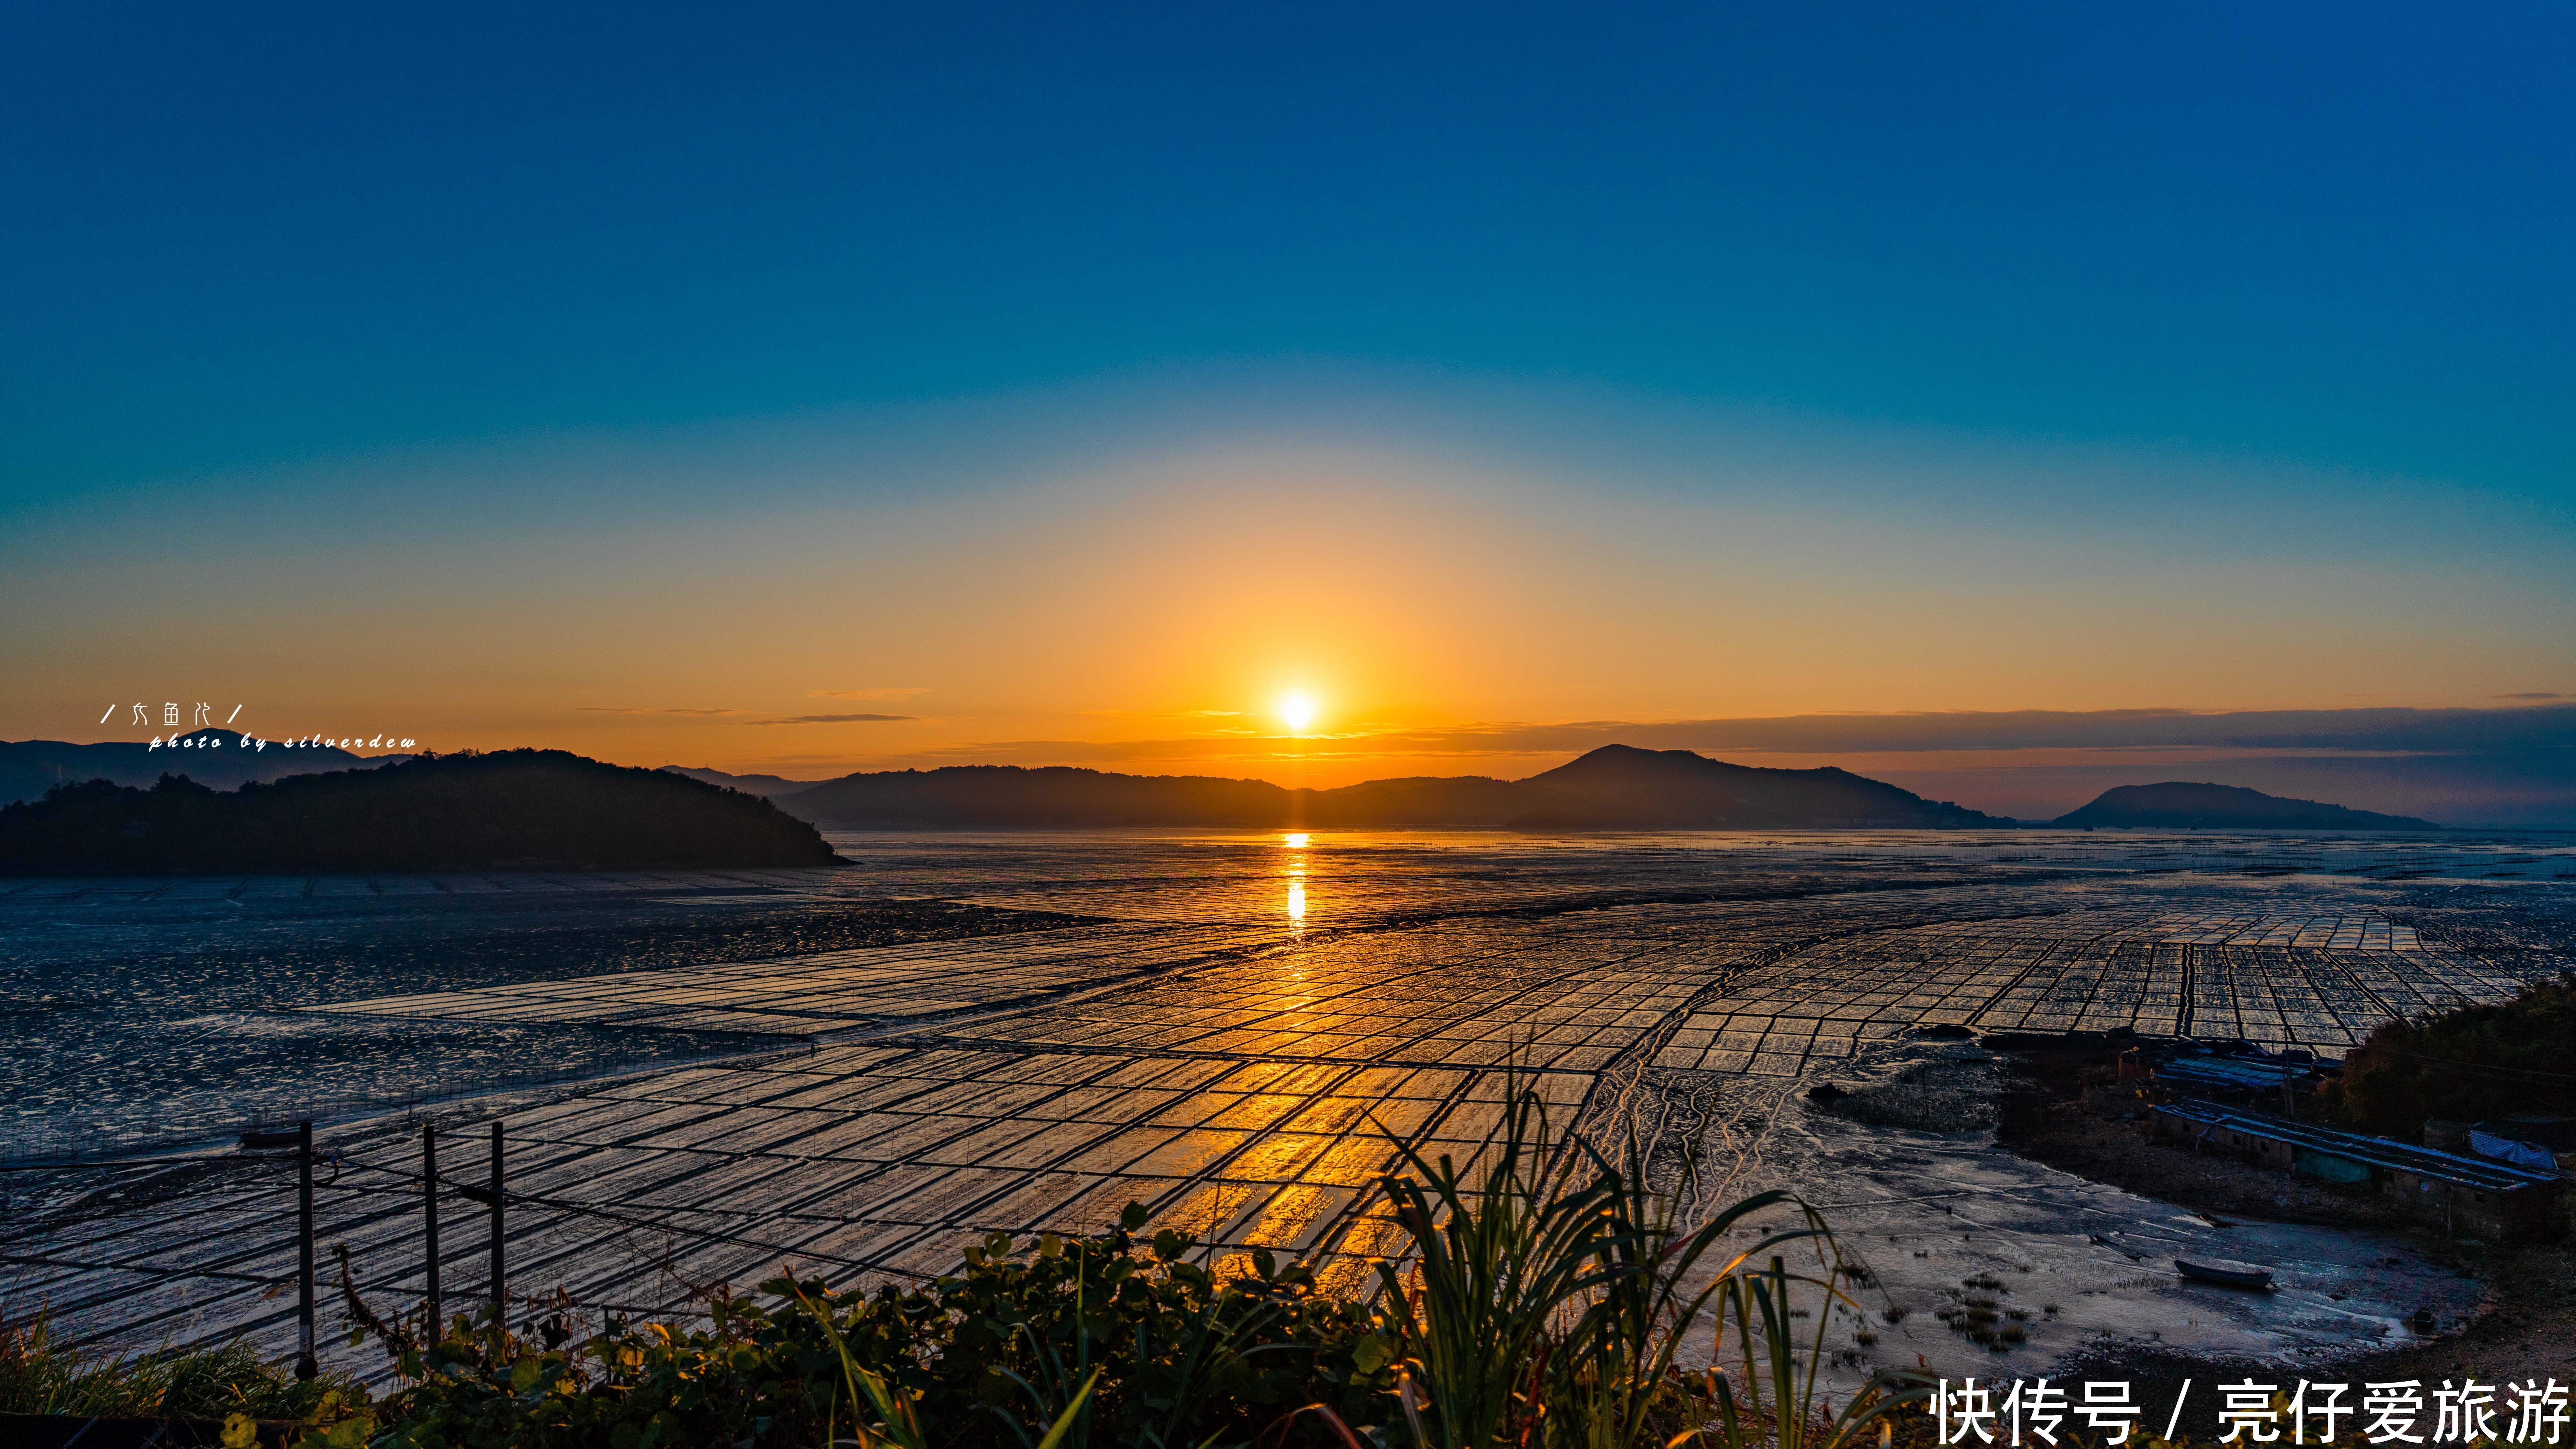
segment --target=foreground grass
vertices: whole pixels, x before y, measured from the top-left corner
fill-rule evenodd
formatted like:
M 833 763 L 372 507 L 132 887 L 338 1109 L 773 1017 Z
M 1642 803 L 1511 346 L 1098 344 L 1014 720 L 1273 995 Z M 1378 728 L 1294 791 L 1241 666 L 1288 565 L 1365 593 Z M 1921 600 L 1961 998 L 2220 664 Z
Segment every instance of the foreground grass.
M 46 1317 L 39 1315 L 23 1322 L 0 1317 L 0 1413 L 148 1418 L 222 1419 L 238 1414 L 251 1419 L 294 1420 L 337 1418 L 340 1406 L 363 1402 L 364 1392 L 340 1374 L 300 1383 L 280 1365 L 265 1362 L 245 1345 L 117 1358 L 88 1354 L 54 1344 Z

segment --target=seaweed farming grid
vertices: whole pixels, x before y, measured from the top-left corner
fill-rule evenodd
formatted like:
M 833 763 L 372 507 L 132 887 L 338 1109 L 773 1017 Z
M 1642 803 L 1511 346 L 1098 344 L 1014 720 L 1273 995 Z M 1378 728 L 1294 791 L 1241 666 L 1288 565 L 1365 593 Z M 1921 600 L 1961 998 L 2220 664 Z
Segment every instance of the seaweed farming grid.
M 2403 884 L 2363 879 L 2175 875 L 2146 860 L 2006 862 L 1933 841 L 1872 856 L 1842 840 L 1727 851 L 1643 842 L 1612 851 L 1414 849 L 1382 840 L 1345 853 L 1266 841 L 1105 849 L 1052 840 L 1007 851 L 957 840 L 884 842 L 851 873 L 793 888 L 906 892 L 1119 917 L 1114 923 L 1012 936 L 329 1002 L 316 1015 L 393 1023 L 541 1021 L 606 1029 L 748 1031 L 810 1043 L 797 1054 L 689 1066 L 449 1109 L 443 1123 L 502 1117 L 510 1143 L 512 1283 L 626 1311 L 684 1313 L 710 1283 L 747 1284 L 792 1261 L 841 1279 L 939 1272 L 974 1234 L 1098 1229 L 1131 1199 L 1223 1253 L 1251 1248 L 1358 1255 L 1384 1245 L 1366 1190 L 1405 1145 L 1471 1162 L 1495 1126 L 1507 1072 L 1531 1072 L 1561 1122 L 1599 1122 L 1650 1069 L 1664 1082 L 1760 1085 L 1776 1101 L 1821 1074 L 1864 1071 L 1922 1026 L 2189 1033 L 2340 1052 L 2390 1015 L 2503 996 L 2567 963 L 2556 950 L 2461 951 L 2399 917 Z M 14 1178 L 0 1291 L 10 1304 L 47 1303 L 67 1334 L 131 1345 L 245 1334 L 274 1345 L 290 1328 L 292 1242 L 280 1226 L 274 1162 L 223 1158 Z M 382 1120 L 325 1135 L 339 1174 L 323 1195 L 324 1240 L 349 1245 L 363 1291 L 397 1302 L 422 1290 L 415 1132 Z M 447 1292 L 478 1294 L 482 1248 L 467 1228 L 447 1241 Z M 1302 917 L 1281 908 L 1289 883 L 1305 886 Z

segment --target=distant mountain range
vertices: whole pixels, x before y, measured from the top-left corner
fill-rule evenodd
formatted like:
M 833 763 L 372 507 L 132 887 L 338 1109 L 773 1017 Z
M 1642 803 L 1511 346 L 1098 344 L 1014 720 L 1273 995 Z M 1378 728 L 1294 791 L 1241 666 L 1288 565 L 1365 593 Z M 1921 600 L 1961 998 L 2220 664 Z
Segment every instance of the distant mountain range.
M 2110 789 L 2082 808 L 2049 823 L 2059 827 L 2275 829 L 2367 831 L 2423 831 L 2443 828 L 2427 820 L 2350 809 L 2342 806 L 2272 796 L 2250 789 L 2206 783 L 2168 782 Z
M 803 791 L 825 782 L 791 780 L 771 774 L 738 775 L 703 767 L 663 766 L 664 771 L 766 798 Z
M 1285 828 L 1505 828 L 1535 831 L 1826 828 L 2008 828 L 2019 822 L 1923 797 L 1837 768 L 1794 770 L 1741 766 L 1682 751 L 1607 745 L 1555 769 L 1516 782 L 1473 776 L 1395 778 L 1327 790 L 1291 790 L 1261 781 L 1187 776 L 1138 776 L 1067 767 L 966 766 L 856 774 L 819 782 L 670 765 L 659 772 L 766 798 L 787 814 L 809 823 L 856 829 L 1029 829 L 1118 827 Z M 143 787 L 170 773 L 219 789 L 325 772 L 379 769 L 408 757 L 363 757 L 332 747 L 244 749 L 236 732 L 209 729 L 186 736 L 209 743 L 152 750 L 141 744 L 0 743 L 0 804 L 40 798 L 56 785 L 97 779 Z M 2047 823 L 2059 827 L 2381 830 L 2439 830 L 2432 822 L 2204 783 L 2170 782 L 2110 789 L 2081 809 Z
M 1069 767 L 966 766 L 856 774 L 799 789 L 776 777 L 731 777 L 712 770 L 674 769 L 676 773 L 765 795 L 790 815 L 840 828 L 1088 828 L 1133 826 L 1272 829 L 1421 827 L 1604 830 L 1878 827 L 1895 828 L 2005 828 L 2016 823 L 1832 768 L 1793 770 L 1739 766 L 1680 750 L 1654 751 L 1610 744 L 1556 769 L 1517 782 L 1481 777 L 1423 777 L 1380 780 L 1329 790 L 1292 790 L 1256 780 L 1126 775 Z
M 263 749 L 242 747 L 240 732 L 205 728 L 178 737 L 198 744 L 153 748 L 143 743 L 75 744 L 57 741 L 0 742 L 0 804 L 39 799 L 54 786 L 103 779 L 125 786 L 150 786 L 164 773 L 183 775 L 212 788 L 231 789 L 252 781 L 267 782 L 293 775 L 382 766 L 407 756 L 363 757 L 333 746 L 293 746 L 272 741 Z

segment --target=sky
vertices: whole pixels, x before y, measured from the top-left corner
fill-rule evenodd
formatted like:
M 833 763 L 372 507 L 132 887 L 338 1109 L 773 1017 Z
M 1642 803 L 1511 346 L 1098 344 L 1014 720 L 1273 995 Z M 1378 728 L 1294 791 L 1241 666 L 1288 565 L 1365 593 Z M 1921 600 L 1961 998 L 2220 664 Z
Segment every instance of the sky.
M 2565 260 L 2576 209 L 2576 16 L 2547 5 L 1404 7 L 14 6 L 0 26 L 0 737 L 143 739 L 123 705 L 204 702 L 262 736 L 401 734 L 437 750 L 544 744 L 615 760 L 823 778 L 857 769 L 1048 762 L 1330 785 L 1393 774 L 1532 774 L 1612 738 L 1778 764 L 1838 763 L 2001 814 L 2057 814 L 2109 783 L 2199 777 L 2439 818 L 2576 822 L 2576 272 Z

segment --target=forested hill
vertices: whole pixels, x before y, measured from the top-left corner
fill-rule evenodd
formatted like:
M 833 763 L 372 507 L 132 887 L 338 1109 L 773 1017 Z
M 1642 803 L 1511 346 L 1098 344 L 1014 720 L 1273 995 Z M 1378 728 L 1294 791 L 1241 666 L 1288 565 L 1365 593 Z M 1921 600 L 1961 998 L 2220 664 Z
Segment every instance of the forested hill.
M 754 796 L 659 771 L 615 766 L 560 751 L 522 750 L 425 756 L 379 768 L 300 775 L 221 792 L 172 774 L 147 790 L 94 781 L 54 788 L 42 800 L 0 806 L 0 875 L 527 868 L 806 866 L 839 859 L 811 825 Z
M 0 742 L 0 804 L 41 798 L 52 786 L 102 779 L 121 785 L 149 786 L 163 773 L 180 773 L 217 789 L 230 789 L 251 781 L 270 781 L 288 776 L 376 766 L 409 756 L 365 757 L 331 745 L 293 741 L 256 741 L 235 730 L 208 728 L 175 735 L 164 743 L 117 742 L 81 744 L 49 740 Z
M 1987 829 L 2012 823 L 1835 769 L 1781 770 L 1732 765 L 1684 751 L 1650 751 L 1612 744 L 1552 771 L 1516 783 L 1482 777 L 1428 777 L 1380 780 L 1329 790 L 1290 790 L 1262 781 L 1201 777 L 1135 776 L 1064 767 L 969 766 L 856 774 L 772 799 L 804 819 L 850 828 L 1005 829 L 1139 826 L 1254 829 L 1419 827 L 1618 830 L 1874 827 Z

